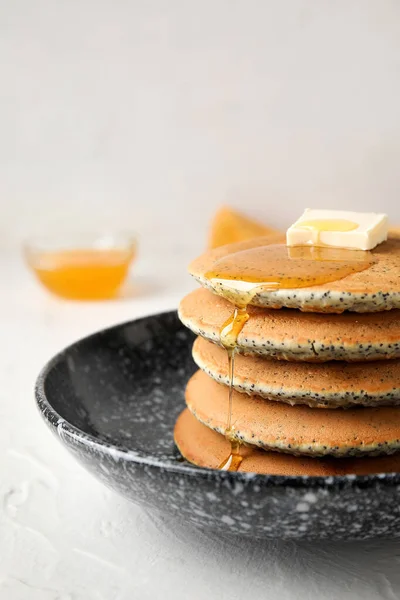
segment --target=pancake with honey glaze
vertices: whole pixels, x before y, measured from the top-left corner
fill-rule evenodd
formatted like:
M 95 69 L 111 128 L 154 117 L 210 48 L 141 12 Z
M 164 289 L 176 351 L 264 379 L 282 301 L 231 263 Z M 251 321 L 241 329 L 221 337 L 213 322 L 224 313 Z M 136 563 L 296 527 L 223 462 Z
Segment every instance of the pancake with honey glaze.
M 298 275 L 299 266 L 303 265 L 303 270 L 306 275 L 309 270 L 304 261 L 314 251 L 316 258 L 325 252 L 334 256 L 335 249 L 322 249 L 306 247 L 290 248 L 275 245 L 275 252 L 278 257 L 275 265 L 272 258 L 258 256 L 257 265 L 252 264 L 249 249 L 263 247 L 267 254 L 275 255 L 271 249 L 271 237 L 260 238 L 216 248 L 207 252 L 191 263 L 189 271 L 202 285 L 234 302 L 243 292 L 243 281 L 261 281 L 254 278 L 261 263 L 262 270 L 271 269 L 271 274 L 275 273 L 298 282 L 290 287 L 294 289 L 284 289 L 268 290 L 260 286 L 251 300 L 250 304 L 274 309 L 284 307 L 299 309 L 303 311 L 340 313 L 346 310 L 361 312 L 374 312 L 400 308 L 400 235 L 392 233 L 388 241 L 380 244 L 370 252 L 350 251 L 349 257 L 361 257 L 357 260 L 370 261 L 369 266 L 360 265 L 361 270 L 342 277 L 346 265 L 342 255 L 341 262 L 332 261 L 326 257 L 323 261 L 330 278 L 328 283 L 302 288 L 302 276 Z M 236 264 L 240 274 L 232 277 L 228 284 L 223 282 L 224 273 L 218 262 L 228 255 L 232 255 L 232 265 Z M 307 262 L 308 265 L 315 265 L 317 269 L 321 263 L 319 258 Z M 251 272 L 253 279 L 246 279 Z M 337 249 L 339 257 L 343 249 Z M 338 274 L 335 280 L 335 269 Z
M 322 408 L 317 410 L 303 405 L 290 406 L 282 403 L 233 391 L 232 424 L 235 438 L 242 442 L 258 446 L 264 449 L 299 455 L 321 456 L 330 455 L 339 457 L 390 454 L 400 449 L 400 408 L 393 407 L 337 409 L 331 410 Z M 225 433 L 228 407 L 228 396 L 226 387 L 219 384 L 199 370 L 189 381 L 186 390 L 186 402 L 189 409 L 199 421 L 220 433 Z
M 233 386 L 237 391 L 291 404 L 304 404 L 312 407 L 325 408 L 347 407 L 356 405 L 363 406 L 391 406 L 400 404 L 400 360 L 371 362 L 367 364 L 339 362 L 309 364 L 305 363 L 287 363 L 263 358 L 238 355 L 235 358 Z M 224 349 L 202 338 L 197 338 L 193 347 L 193 357 L 198 367 L 218 382 L 229 386 L 227 353 Z
M 400 472 L 400 453 L 389 456 L 338 459 L 329 457 L 325 458 L 297 457 L 292 455 L 273 452 L 267 452 L 254 447 L 242 446 L 241 451 L 243 459 L 239 467 L 239 472 L 252 472 L 263 474 L 294 476 L 298 475 L 321 476 L 329 476 L 350 474 L 365 475 L 376 473 Z M 185 409 L 178 418 L 175 426 L 174 435 L 175 441 L 184 458 L 197 466 L 217 469 L 230 452 L 230 445 L 224 436 L 203 425 L 191 414 L 189 410 Z
M 309 313 L 287 309 L 277 311 L 248 306 L 249 319 L 245 324 L 237 339 L 237 352 L 244 354 L 254 354 L 276 359 L 295 361 L 322 362 L 334 360 L 357 361 L 365 361 L 400 358 L 400 310 L 395 310 L 369 314 L 344 313 L 340 315 Z M 179 308 L 179 316 L 183 324 L 198 335 L 216 343 L 220 344 L 220 331 L 222 324 L 232 315 L 232 304 L 221 297 L 215 295 L 205 289 L 197 289 L 186 296 L 181 302 Z

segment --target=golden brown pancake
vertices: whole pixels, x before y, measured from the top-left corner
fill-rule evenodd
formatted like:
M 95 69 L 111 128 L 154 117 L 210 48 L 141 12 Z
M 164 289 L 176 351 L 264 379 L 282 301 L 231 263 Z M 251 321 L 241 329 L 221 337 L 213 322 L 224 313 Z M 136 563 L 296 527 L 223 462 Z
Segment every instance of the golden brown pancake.
M 262 474 L 294 476 L 298 475 L 327 476 L 351 474 L 364 475 L 376 473 L 400 472 L 400 452 L 390 456 L 336 459 L 331 457 L 323 458 L 297 457 L 292 455 L 273 452 L 267 452 L 255 447 L 241 446 L 241 454 L 244 458 L 239 468 L 239 472 L 252 472 Z M 205 426 L 196 419 L 189 410 L 185 409 L 179 416 L 175 426 L 174 433 L 175 442 L 184 458 L 197 466 L 217 469 L 230 453 L 230 445 L 224 436 Z
M 318 286 L 291 290 L 282 290 L 270 291 L 261 289 L 254 297 L 250 304 L 274 309 L 283 307 L 294 308 L 306 311 L 341 313 L 345 310 L 360 312 L 373 312 L 400 308 L 400 234 L 391 233 L 388 241 L 378 245 L 371 253 L 376 262 L 368 268 L 360 272 L 352 274 L 337 281 Z M 225 297 L 230 298 L 229 288 L 206 279 L 205 275 L 214 269 L 216 261 L 227 255 L 247 249 L 275 243 L 270 236 L 267 236 L 224 246 L 208 251 L 190 264 L 189 271 L 199 282 L 203 286 L 208 287 L 217 293 L 221 293 Z
M 236 355 L 235 360 L 234 379 L 233 386 L 237 391 L 291 404 L 305 404 L 312 407 L 325 408 L 347 407 L 356 405 L 363 406 L 391 406 L 400 404 L 400 360 L 359 363 L 336 362 L 324 363 L 289 363 L 252 356 Z M 219 383 L 229 386 L 228 359 L 226 350 L 198 336 L 193 347 L 193 357 L 198 367 Z
M 237 339 L 237 349 L 239 353 L 261 355 L 269 358 L 294 361 L 321 362 L 334 360 L 363 361 L 400 358 L 400 310 L 396 310 L 370 314 L 344 313 L 340 315 L 309 313 L 289 309 L 277 310 L 248 307 L 250 317 Z M 183 324 L 197 334 L 213 342 L 220 343 L 220 328 L 232 313 L 233 308 L 231 303 L 205 289 L 197 289 L 186 296 L 181 302 L 179 308 L 179 316 Z
M 400 408 L 392 407 L 368 408 L 352 408 L 345 410 L 314 409 L 303 405 L 289 406 L 285 404 L 233 391 L 232 423 L 235 438 L 243 442 L 258 446 L 264 449 L 299 455 L 321 456 L 330 455 L 339 457 L 387 454 L 400 450 Z M 186 390 L 186 403 L 191 412 L 204 424 L 220 433 L 224 433 L 227 425 L 228 399 L 227 387 L 219 384 L 202 372 L 198 370 L 189 381 Z

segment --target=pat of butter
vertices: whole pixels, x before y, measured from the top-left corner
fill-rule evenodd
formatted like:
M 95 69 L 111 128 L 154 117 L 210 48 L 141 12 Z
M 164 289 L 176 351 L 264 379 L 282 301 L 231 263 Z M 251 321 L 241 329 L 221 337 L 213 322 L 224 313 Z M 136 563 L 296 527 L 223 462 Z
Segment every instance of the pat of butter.
M 287 231 L 286 235 L 287 245 L 292 246 L 306 245 L 327 246 L 365 250 L 370 250 L 387 239 L 388 231 L 388 215 L 375 213 L 365 213 L 349 211 L 323 210 L 306 209 L 303 214 Z

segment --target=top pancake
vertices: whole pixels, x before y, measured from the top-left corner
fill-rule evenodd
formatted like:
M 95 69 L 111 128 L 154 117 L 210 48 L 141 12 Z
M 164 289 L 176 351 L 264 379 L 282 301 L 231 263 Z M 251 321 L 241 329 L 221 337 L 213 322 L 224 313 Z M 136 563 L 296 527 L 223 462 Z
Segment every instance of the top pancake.
M 373 265 L 363 271 L 352 274 L 337 281 L 318 286 L 288 290 L 282 289 L 274 291 L 261 289 L 254 297 L 251 304 L 274 309 L 285 307 L 298 309 L 311 312 L 340 313 L 346 310 L 358 312 L 377 312 L 400 307 L 400 234 L 390 234 L 388 241 L 377 246 L 371 253 L 376 261 Z M 267 236 L 221 247 L 208 251 L 191 263 L 189 271 L 199 282 L 203 286 L 229 299 L 231 290 L 220 283 L 214 283 L 204 277 L 206 273 L 213 270 L 216 261 L 230 254 L 251 248 L 263 246 L 282 241 L 282 236 Z

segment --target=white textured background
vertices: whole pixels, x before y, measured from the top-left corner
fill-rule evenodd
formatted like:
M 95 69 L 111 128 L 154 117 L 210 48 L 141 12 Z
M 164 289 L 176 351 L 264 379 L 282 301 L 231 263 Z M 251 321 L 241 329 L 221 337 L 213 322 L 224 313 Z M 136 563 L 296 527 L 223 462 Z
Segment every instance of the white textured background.
M 279 225 L 288 223 L 304 206 L 349 207 L 386 211 L 400 223 L 400 114 L 400 2 L 393 0 L 41 0 L 0 1 L 0 196 L 1 208 L 0 231 L 2 241 L 21 236 L 46 219 L 61 214 L 64 223 L 78 218 L 89 223 L 110 216 L 148 236 L 156 233 L 167 240 L 181 234 L 192 245 L 201 245 L 208 219 L 217 205 L 226 201 Z
M 400 1 L 389 0 L 0 0 L 0 245 L 12 247 L 0 253 L 1 292 L 0 310 L 0 600 L 242 600 L 248 597 L 276 600 L 399 600 L 400 596 L 400 547 L 398 541 L 343 545 L 229 542 L 194 532 L 175 520 L 155 521 L 87 475 L 49 434 L 39 420 L 32 398 L 33 382 L 44 361 L 72 340 L 110 323 L 173 307 L 189 285 L 183 270 L 188 258 L 204 246 L 207 222 L 218 204 L 228 202 L 279 226 L 291 222 L 306 205 L 387 211 L 400 224 Z M 22 267 L 15 241 L 53 220 L 62 228 L 71 224 L 89 227 L 112 221 L 141 233 L 142 258 L 135 271 L 138 294 L 128 301 L 83 305 L 57 301 L 45 295 Z

